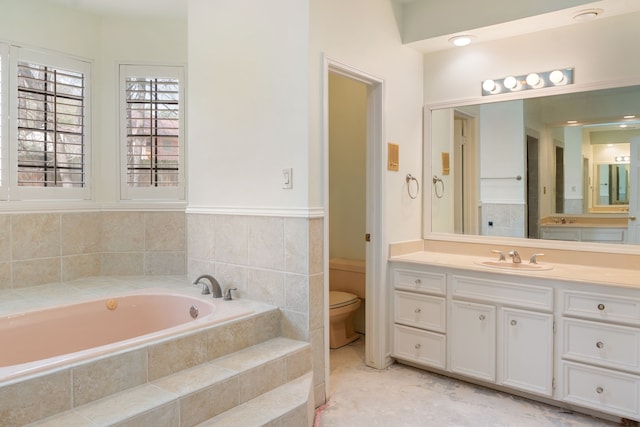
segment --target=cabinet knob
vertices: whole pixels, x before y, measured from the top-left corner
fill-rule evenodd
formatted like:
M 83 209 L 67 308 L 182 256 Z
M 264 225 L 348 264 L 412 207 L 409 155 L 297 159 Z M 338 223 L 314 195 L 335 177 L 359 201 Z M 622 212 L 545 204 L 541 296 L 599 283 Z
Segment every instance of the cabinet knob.
M 481 321 L 485 320 L 485 315 L 480 315 L 479 318 L 480 322 Z
M 605 309 L 605 305 L 601 303 L 599 305 L 598 303 L 598 307 L 597 305 L 598 310 L 603 311 Z
M 604 390 L 602 387 L 597 387 L 596 389 L 596 393 L 601 394 L 605 391 Z
M 510 324 L 513 326 L 516 326 L 517 325 L 517 321 L 515 320 L 511 320 Z
M 421 311 L 421 309 L 419 308 L 417 308 L 413 311 L 417 314 L 419 314 Z
M 596 344 L 596 346 L 599 350 L 600 349 L 604 348 L 604 343 L 602 341 L 598 341 Z
M 418 343 L 414 345 L 415 349 L 419 349 L 421 348 L 421 344 Z
M 420 286 L 421 282 L 421 280 L 419 279 L 415 279 L 415 284 L 416 286 Z

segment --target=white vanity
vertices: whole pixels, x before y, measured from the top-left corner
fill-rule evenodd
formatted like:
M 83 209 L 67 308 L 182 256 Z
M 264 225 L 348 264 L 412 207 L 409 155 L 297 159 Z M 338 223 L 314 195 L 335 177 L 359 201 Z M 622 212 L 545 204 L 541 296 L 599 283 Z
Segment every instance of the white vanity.
M 587 412 L 597 412 L 640 421 L 640 273 L 636 270 L 614 269 L 565 264 L 555 264 L 528 271 L 524 254 L 522 269 L 479 265 L 477 256 L 430 252 L 415 252 L 390 258 L 390 290 L 392 301 L 392 355 L 397 361 L 507 391 Z

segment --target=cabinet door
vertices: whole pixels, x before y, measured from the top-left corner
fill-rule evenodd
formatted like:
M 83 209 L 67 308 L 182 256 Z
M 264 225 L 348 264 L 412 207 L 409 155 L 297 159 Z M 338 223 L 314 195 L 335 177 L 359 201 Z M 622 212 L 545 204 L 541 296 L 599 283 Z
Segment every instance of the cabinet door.
M 508 308 L 504 308 L 502 319 L 502 335 L 500 364 L 501 368 L 501 377 L 499 382 L 503 385 L 548 396 L 552 396 L 553 364 L 553 318 L 551 314 L 538 313 Z
M 472 377 L 494 382 L 495 378 L 496 320 L 496 310 L 495 306 L 458 301 L 452 301 L 451 310 L 451 331 L 449 335 L 451 355 L 450 366 L 452 371 Z

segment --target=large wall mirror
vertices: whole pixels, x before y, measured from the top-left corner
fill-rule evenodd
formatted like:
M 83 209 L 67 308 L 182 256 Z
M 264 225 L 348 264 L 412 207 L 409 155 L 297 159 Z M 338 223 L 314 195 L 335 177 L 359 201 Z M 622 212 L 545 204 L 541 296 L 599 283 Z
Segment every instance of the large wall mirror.
M 596 242 L 640 244 L 636 218 L 640 186 L 632 184 L 638 181 L 640 134 L 640 86 L 621 87 L 498 101 L 482 98 L 482 103 L 438 106 L 425 109 L 426 134 L 425 177 L 425 207 L 430 214 L 425 216 L 426 235 L 441 234 L 471 235 Z

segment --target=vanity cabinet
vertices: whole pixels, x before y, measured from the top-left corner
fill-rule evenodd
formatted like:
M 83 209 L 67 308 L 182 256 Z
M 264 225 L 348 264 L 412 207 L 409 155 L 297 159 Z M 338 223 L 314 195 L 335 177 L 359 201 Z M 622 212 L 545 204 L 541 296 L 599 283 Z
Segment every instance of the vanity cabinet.
M 451 301 L 451 331 L 450 338 L 451 344 L 450 349 L 451 355 L 450 371 L 491 382 L 495 382 L 496 322 L 496 308 L 491 305 L 460 301 Z
M 580 241 L 584 242 L 619 243 L 624 243 L 626 228 L 616 227 L 591 227 L 559 226 L 540 226 L 540 238 L 548 240 Z
M 640 418 L 640 299 L 598 291 L 594 288 L 595 292 L 587 292 L 579 290 L 566 290 L 562 292 L 562 341 L 561 356 L 562 386 L 562 399 L 567 402 L 614 414 L 636 419 Z

